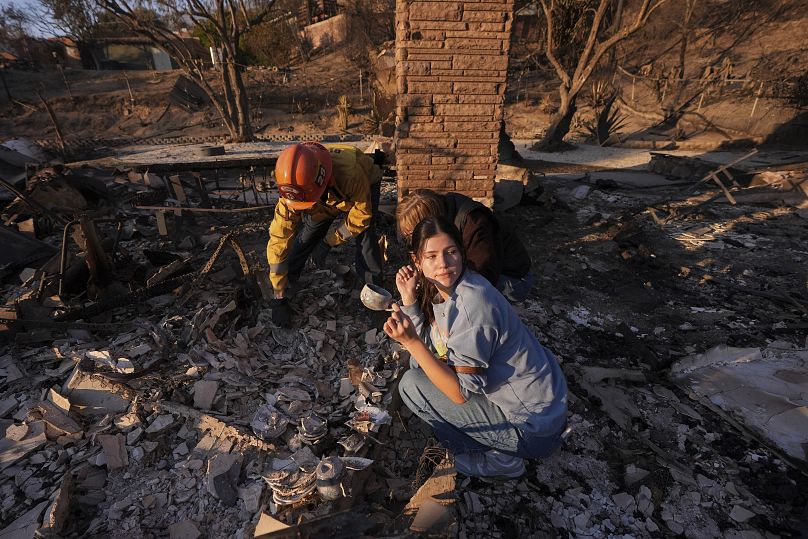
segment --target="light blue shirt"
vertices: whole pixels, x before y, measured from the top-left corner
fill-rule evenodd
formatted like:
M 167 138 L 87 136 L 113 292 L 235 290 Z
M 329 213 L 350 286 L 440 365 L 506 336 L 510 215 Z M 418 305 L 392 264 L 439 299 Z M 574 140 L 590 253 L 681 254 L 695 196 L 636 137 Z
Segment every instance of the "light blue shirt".
M 458 374 L 458 378 L 465 395 L 472 393 L 482 394 L 501 409 L 512 425 L 526 432 L 556 433 L 565 426 L 567 407 L 567 385 L 562 370 L 552 353 L 541 345 L 529 329 L 525 326 L 508 300 L 483 277 L 472 270 L 466 269 L 448 300 L 432 305 L 436 323 L 430 328 L 424 328 L 425 318 L 418 304 L 403 306 L 402 310 L 412 319 L 419 334 L 435 350 L 446 349 L 449 365 L 481 367 L 485 369 L 484 374 Z

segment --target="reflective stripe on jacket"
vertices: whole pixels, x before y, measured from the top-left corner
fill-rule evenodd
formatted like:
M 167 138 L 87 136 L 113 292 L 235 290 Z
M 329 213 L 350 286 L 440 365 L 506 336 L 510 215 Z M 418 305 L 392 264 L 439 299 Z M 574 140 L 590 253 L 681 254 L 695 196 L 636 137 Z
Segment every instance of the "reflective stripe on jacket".
M 329 231 L 325 239 L 330 246 L 337 246 L 367 229 L 370 224 L 372 216 L 370 186 L 379 182 L 383 173 L 370 157 L 351 145 L 327 144 L 326 146 L 332 158 L 334 183 L 328 188 L 325 202 L 321 199 L 309 210 L 296 210 L 289 207 L 281 197 L 276 205 L 274 216 L 269 229 L 269 240 L 267 246 L 267 258 L 270 268 L 269 278 L 274 290 L 282 290 L 287 287 L 288 261 L 293 240 L 304 213 L 308 213 L 315 222 L 335 218 L 343 213 L 345 219 L 339 226 Z

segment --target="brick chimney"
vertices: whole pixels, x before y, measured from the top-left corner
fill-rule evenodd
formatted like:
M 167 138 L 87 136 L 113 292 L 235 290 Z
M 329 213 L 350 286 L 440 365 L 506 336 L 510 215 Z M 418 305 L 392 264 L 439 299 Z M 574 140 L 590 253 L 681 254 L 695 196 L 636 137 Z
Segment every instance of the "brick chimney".
M 396 156 L 399 197 L 417 188 L 429 188 L 439 192 L 456 191 L 492 205 L 500 125 L 502 121 L 514 0 L 492 2 L 396 0 L 396 53 L 397 97 L 396 120 Z

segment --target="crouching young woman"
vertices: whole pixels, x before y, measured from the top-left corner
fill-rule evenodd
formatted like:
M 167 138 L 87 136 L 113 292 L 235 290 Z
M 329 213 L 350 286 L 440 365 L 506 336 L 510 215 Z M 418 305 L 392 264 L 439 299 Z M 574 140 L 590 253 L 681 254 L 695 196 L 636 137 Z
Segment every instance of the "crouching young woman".
M 462 242 L 454 225 L 441 217 L 428 217 L 415 227 L 410 244 L 412 264 L 401 268 L 396 275 L 396 284 L 401 297 L 401 308 L 396 305 L 383 330 L 411 353 L 411 368 L 401 378 L 399 390 L 405 404 L 433 428 L 436 437 L 454 454 L 456 470 L 467 475 L 485 477 L 519 477 L 525 470 L 524 459 L 548 457 L 559 445 L 566 425 L 567 397 L 566 380 L 554 356 L 538 342 L 503 295 L 483 277 L 466 267 Z

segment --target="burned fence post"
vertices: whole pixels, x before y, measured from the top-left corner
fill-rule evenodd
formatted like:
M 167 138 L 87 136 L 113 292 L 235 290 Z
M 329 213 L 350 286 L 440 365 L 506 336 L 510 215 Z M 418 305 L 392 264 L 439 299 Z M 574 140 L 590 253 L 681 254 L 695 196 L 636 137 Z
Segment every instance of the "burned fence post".
M 86 259 L 87 264 L 90 271 L 92 282 L 97 286 L 103 287 L 110 283 L 112 279 L 112 270 L 110 262 L 103 249 L 96 226 L 92 219 L 86 215 L 82 215 L 79 219 L 80 228 L 85 241 Z

